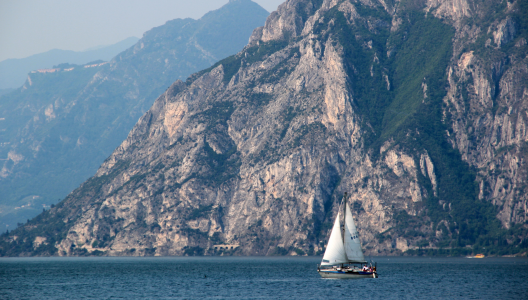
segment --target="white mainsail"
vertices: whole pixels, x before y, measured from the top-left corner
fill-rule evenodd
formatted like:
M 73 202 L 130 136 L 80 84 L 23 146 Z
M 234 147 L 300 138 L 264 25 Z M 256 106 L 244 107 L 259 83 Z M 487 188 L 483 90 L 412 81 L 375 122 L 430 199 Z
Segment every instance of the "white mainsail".
M 360 241 L 358 232 L 355 225 L 349 205 L 346 202 L 345 223 L 345 249 L 347 258 L 349 262 L 366 263 L 361 247 L 361 243 Z
M 340 224 L 340 213 L 338 213 L 337 217 L 334 224 L 327 246 L 321 265 L 333 265 L 337 264 L 348 263 L 347 257 L 346 257 L 344 245 L 342 239 Z

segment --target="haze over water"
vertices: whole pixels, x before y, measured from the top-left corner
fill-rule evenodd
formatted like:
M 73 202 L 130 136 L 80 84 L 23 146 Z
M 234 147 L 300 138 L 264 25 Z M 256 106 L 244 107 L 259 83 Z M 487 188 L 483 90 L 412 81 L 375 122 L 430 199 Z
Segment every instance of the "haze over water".
M 199 298 L 218 299 L 326 299 L 332 298 L 361 299 L 379 298 L 388 299 L 525 299 L 528 291 L 528 258 L 491 258 L 481 259 L 447 258 L 387 257 L 372 258 L 378 263 L 379 278 L 354 280 L 321 279 L 316 270 L 316 266 L 320 261 L 321 257 L 174 257 L 152 258 L 105 258 L 0 258 L 0 299 L 109 299 L 114 298 L 137 299 L 195 299 Z

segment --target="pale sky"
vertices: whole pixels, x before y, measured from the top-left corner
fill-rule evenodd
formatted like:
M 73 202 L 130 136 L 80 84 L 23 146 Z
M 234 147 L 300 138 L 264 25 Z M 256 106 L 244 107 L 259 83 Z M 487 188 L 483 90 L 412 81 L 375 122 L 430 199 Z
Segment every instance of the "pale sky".
M 80 51 L 90 48 L 103 45 L 110 45 L 132 36 L 141 38 L 143 33 L 154 27 L 162 25 L 167 21 L 178 18 L 188 18 L 198 19 L 209 11 L 217 9 L 226 4 L 229 0 L 151 0 L 147 1 L 139 0 L 0 0 L 0 61 L 10 58 L 22 58 L 53 49 L 58 49 Z M 270 12 L 274 11 L 284 0 L 252 0 Z

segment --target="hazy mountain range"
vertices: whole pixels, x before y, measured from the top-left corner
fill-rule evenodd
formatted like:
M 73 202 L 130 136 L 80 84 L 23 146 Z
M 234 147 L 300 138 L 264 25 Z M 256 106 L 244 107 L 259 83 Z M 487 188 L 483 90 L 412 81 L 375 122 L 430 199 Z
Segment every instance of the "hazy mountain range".
M 15 91 L 0 97 L 0 222 L 13 228 L 18 224 L 38 214 L 42 209 L 62 199 L 82 182 L 94 174 L 98 167 L 126 137 L 131 128 L 152 104 L 155 99 L 177 79 L 185 80 L 192 73 L 208 67 L 221 59 L 237 52 L 246 44 L 254 28 L 263 25 L 269 13 L 258 5 L 248 0 L 237 0 L 205 15 L 200 19 L 176 19 L 149 31 L 133 46 L 122 52 L 106 63 L 101 61 L 83 65 L 59 64 L 56 69 L 31 72 L 23 86 Z
M 94 49 L 78 52 L 69 50 L 54 49 L 43 53 L 37 54 L 21 59 L 8 59 L 0 62 L 0 90 L 15 89 L 23 85 L 29 72 L 39 69 L 46 69 L 62 63 L 79 64 L 85 64 L 92 61 L 101 60 L 107 61 L 111 59 L 116 55 L 133 45 L 140 39 L 135 37 L 130 37 L 113 45 L 97 47 Z

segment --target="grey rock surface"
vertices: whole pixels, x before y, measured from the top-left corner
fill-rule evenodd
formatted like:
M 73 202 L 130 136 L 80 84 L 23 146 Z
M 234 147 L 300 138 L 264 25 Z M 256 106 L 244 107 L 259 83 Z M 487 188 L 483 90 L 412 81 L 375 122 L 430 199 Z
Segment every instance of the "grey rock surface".
M 214 244 L 240 245 L 234 254 L 258 255 L 322 253 L 344 191 L 348 193 L 366 255 L 393 255 L 416 249 L 463 248 L 487 236 L 498 219 L 503 231 L 510 227 L 527 228 L 526 177 L 527 67 L 526 44 L 502 50 L 522 39 L 500 19 L 487 27 L 501 29 L 500 45 L 485 42 L 496 34 L 467 20 L 473 15 L 485 20 L 490 12 L 470 1 L 386 1 L 288 0 L 270 15 L 264 27 L 256 29 L 244 50 L 183 82 L 177 80 L 140 119 L 126 139 L 101 166 L 96 174 L 41 218 L 65 226 L 51 245 L 57 255 L 184 255 L 215 254 Z M 519 12 L 515 3 L 501 8 L 505 15 Z M 33 233 L 26 240 L 42 245 L 43 236 Z M 427 48 L 428 37 L 439 41 L 427 51 L 410 45 Z M 511 246 L 526 238 L 525 234 L 513 237 Z M 24 237 L 16 232 L 7 237 L 11 242 Z M 426 63 L 413 70 L 415 61 Z M 36 228 L 44 228 L 37 219 Z M 498 1 L 487 1 L 488 7 Z

